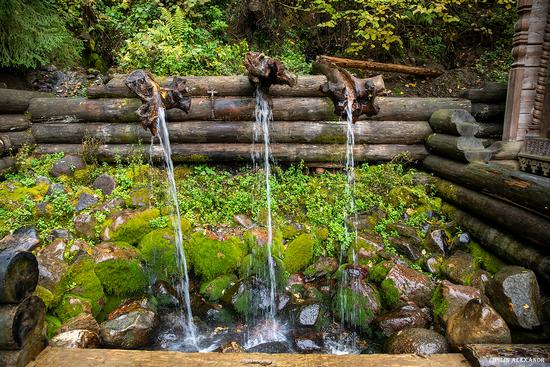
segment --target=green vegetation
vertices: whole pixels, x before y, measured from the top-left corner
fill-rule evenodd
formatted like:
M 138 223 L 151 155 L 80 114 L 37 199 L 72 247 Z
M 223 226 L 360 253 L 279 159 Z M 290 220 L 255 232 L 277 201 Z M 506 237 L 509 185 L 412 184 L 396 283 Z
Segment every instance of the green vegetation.
M 431 300 L 430 302 L 433 309 L 434 316 L 439 317 L 441 317 L 447 311 L 448 305 L 447 301 L 443 297 L 441 285 L 438 285 L 434 291 L 432 295 Z
M 333 302 L 333 313 L 343 322 L 354 327 L 357 327 L 367 333 L 371 330 L 370 322 L 374 319 L 374 313 L 371 307 L 371 301 L 347 287 L 339 288 Z M 380 298 L 377 291 L 373 288 L 373 298 Z
M 492 274 L 494 274 L 500 270 L 506 264 L 497 257 L 486 250 L 476 242 L 471 241 L 467 246 L 467 248 L 470 253 L 480 266 L 487 271 Z
M 302 234 L 293 240 L 287 245 L 283 261 L 284 269 L 290 273 L 294 273 L 303 269 L 310 263 L 313 257 L 313 248 L 315 240 L 312 234 Z
M 129 296 L 142 294 L 146 289 L 148 285 L 148 280 L 143 268 L 138 260 L 112 259 L 96 264 L 95 268 L 95 272 L 101 283 L 107 295 Z
M 397 307 L 402 303 L 398 289 L 395 287 L 395 283 L 390 279 L 384 279 L 380 285 L 380 290 L 382 303 L 385 308 L 389 310 L 393 309 Z
M 151 231 L 150 221 L 159 216 L 160 214 L 159 209 L 154 208 L 143 211 L 132 213 L 128 216 L 124 222 L 120 224 L 116 223 L 109 219 L 105 221 L 103 227 L 108 230 L 110 240 L 124 242 L 133 245 L 137 244 L 144 235 Z
M 177 257 L 173 230 L 167 229 L 158 229 L 149 233 L 142 238 L 138 247 L 146 265 L 149 276 L 154 280 L 160 280 L 171 281 L 174 277 L 182 275 L 180 269 L 177 263 Z
M 218 277 L 210 281 L 207 281 L 202 284 L 200 288 L 200 292 L 208 301 L 213 302 L 217 301 L 224 295 L 225 291 L 231 287 L 237 282 L 238 278 L 233 274 L 226 274 Z

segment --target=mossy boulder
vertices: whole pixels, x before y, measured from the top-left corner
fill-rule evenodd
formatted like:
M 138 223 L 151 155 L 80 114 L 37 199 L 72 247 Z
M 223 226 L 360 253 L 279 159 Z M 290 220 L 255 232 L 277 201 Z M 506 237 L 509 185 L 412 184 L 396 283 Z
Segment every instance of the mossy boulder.
M 366 282 L 358 281 L 349 286 L 339 288 L 334 299 L 332 307 L 333 313 L 344 323 L 353 327 L 357 327 L 364 332 L 370 332 L 372 328 L 370 324 L 373 320 L 382 310 L 380 296 L 376 288 Z
M 289 243 L 288 243 L 284 254 L 283 265 L 285 270 L 290 273 L 294 273 L 306 268 L 312 260 L 313 256 L 313 251 L 315 239 L 313 235 L 309 234 L 301 234 Z
M 204 282 L 202 283 L 200 288 L 200 292 L 207 300 L 211 302 L 215 302 L 219 300 L 223 296 L 226 291 L 237 283 L 238 279 L 234 274 L 229 274 L 220 276 L 210 281 Z
M 55 297 L 52 292 L 48 289 L 42 286 L 38 285 L 35 290 L 34 295 L 35 295 L 42 299 L 47 309 L 50 309 L 55 303 Z
M 246 254 L 246 244 L 240 239 L 235 237 L 222 241 L 209 238 L 201 233 L 194 233 L 186 245 L 186 249 L 189 253 L 194 272 L 204 280 L 210 280 L 222 275 L 231 273 L 238 269 L 242 260 Z
M 171 229 L 166 228 L 154 230 L 150 232 L 143 237 L 139 243 L 138 248 L 146 265 L 147 273 L 152 280 L 158 280 L 171 281 L 174 277 L 178 277 L 182 275 L 178 262 L 177 249 L 176 250 L 175 232 Z M 189 255 L 186 250 L 186 257 L 189 261 Z M 191 264 L 187 260 L 188 268 Z
M 83 313 L 88 313 L 92 312 L 92 302 L 87 298 L 77 296 L 70 294 L 65 294 L 62 299 L 55 309 L 55 313 L 58 318 L 63 322 L 69 319 L 79 315 Z
M 467 249 L 477 263 L 484 269 L 492 274 L 498 273 L 497 272 L 506 265 L 503 261 L 483 248 L 482 246 L 472 240 L 467 246 Z
M 95 273 L 100 280 L 105 292 L 110 295 L 127 296 L 132 296 L 139 295 L 146 291 L 148 284 L 148 280 L 141 263 L 137 260 L 113 259 L 98 263 L 95 267 Z
M 155 208 L 151 208 L 143 211 L 123 211 L 106 220 L 103 226 L 103 230 L 101 236 L 102 240 L 107 241 L 119 241 L 134 245 L 138 244 L 142 237 L 149 233 L 152 229 L 150 225 L 150 220 L 157 218 L 160 214 L 159 210 Z
M 49 339 L 53 337 L 60 328 L 61 328 L 62 324 L 61 320 L 53 315 L 49 314 L 45 315 L 46 334 Z

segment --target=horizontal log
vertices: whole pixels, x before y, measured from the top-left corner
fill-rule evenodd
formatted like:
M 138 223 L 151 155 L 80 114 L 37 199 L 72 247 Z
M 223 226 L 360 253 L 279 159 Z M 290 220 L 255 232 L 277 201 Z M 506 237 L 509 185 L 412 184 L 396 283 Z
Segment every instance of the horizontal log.
M 10 304 L 0 305 L 0 350 L 16 350 L 21 348 L 24 344 L 28 337 L 35 335 L 37 330 L 42 330 L 44 325 L 45 313 L 45 306 L 42 300 L 36 296 L 31 296 L 24 299 L 20 304 Z
M 189 94 L 194 97 L 199 96 L 210 96 L 213 92 L 217 97 L 232 96 L 253 96 L 255 91 L 247 76 L 215 76 L 193 77 L 186 77 Z M 298 76 L 296 85 L 292 88 L 286 85 L 273 85 L 270 89 L 270 95 L 280 97 L 323 97 L 324 95 L 320 89 L 321 85 L 327 82 L 326 77 L 319 75 L 313 76 Z M 93 86 L 88 89 L 88 98 L 129 98 L 137 96 L 125 85 L 125 74 L 112 79 L 106 84 L 98 86 Z M 173 81 L 173 77 L 161 77 L 155 76 L 155 78 L 162 87 L 168 88 Z
M 550 258 L 542 252 L 519 241 L 515 238 L 486 224 L 486 223 L 467 213 L 449 204 L 444 204 L 441 209 L 448 217 L 455 220 L 467 231 L 485 247 L 490 251 L 514 264 L 520 265 L 528 268 L 532 270 L 540 277 L 550 284 Z
M 426 141 L 426 145 L 429 152 L 433 154 L 438 155 L 458 161 L 463 162 L 468 162 L 479 161 L 486 162 L 490 159 L 492 154 L 490 150 L 485 149 L 484 142 L 480 139 L 473 137 L 455 136 L 435 133 L 429 136 Z
M 545 216 L 550 216 L 550 179 L 518 171 L 511 170 L 498 165 L 477 163 L 463 164 L 432 155 L 423 160 L 423 167 L 438 176 L 472 189 L 488 194 L 537 212 Z
M 172 144 L 172 158 L 174 162 L 196 163 L 213 162 L 225 162 L 248 161 L 252 160 L 252 155 L 259 159 L 263 151 L 263 144 Z M 273 158 L 282 162 L 338 162 L 345 162 L 346 145 L 341 144 L 325 144 L 321 145 L 307 144 L 271 144 L 270 147 Z M 425 147 L 421 145 L 403 145 L 380 144 L 376 145 L 355 145 L 354 150 L 354 158 L 356 162 L 379 161 L 388 161 L 399 155 L 407 153 L 409 157 L 415 160 L 423 159 L 427 154 Z M 142 145 L 116 145 L 101 145 L 97 147 L 97 157 L 104 161 L 113 161 L 117 157 L 128 158 L 136 155 L 148 160 L 149 156 L 149 147 Z M 34 151 L 38 154 L 48 154 L 62 152 L 69 154 L 81 154 L 81 144 L 39 144 Z M 157 144 L 153 149 L 152 155 L 153 159 L 159 161 L 162 157 L 162 150 Z
M 364 69 L 368 70 L 400 73 L 421 76 L 437 76 L 442 75 L 444 71 L 439 69 L 396 64 L 385 63 L 363 60 L 357 60 L 323 55 L 319 58 L 336 65 L 345 68 Z
M 19 131 L 28 129 L 30 126 L 30 121 L 27 116 L 23 115 L 11 114 L 4 115 L 0 115 L 0 132 Z
M 479 218 L 495 225 L 499 228 L 546 249 L 542 250 L 550 254 L 550 221 L 547 219 L 521 208 L 503 201 L 477 192 L 434 176 L 429 176 L 429 182 L 433 185 L 436 190 L 438 195 L 448 202 L 464 210 L 473 214 Z
M 503 131 L 503 123 L 478 123 L 478 130 L 474 136 L 478 138 L 486 138 L 501 139 Z
M 4 157 L 0 158 L 0 175 L 4 174 L 7 172 L 8 172 L 14 168 L 16 163 L 14 158 L 12 157 Z
M 502 123 L 504 119 L 505 110 L 506 106 L 504 103 L 500 104 L 492 104 L 476 103 L 472 103 L 472 107 L 471 112 L 472 114 L 478 122 L 491 122 Z
M 136 123 L 79 123 L 69 124 L 33 124 L 32 133 L 38 143 L 68 143 L 77 144 L 82 142 L 85 137 L 95 137 L 104 144 L 127 144 L 141 142 L 150 142 L 151 134 Z M 168 124 L 168 129 L 171 143 L 249 143 L 253 141 L 254 132 L 259 129 L 256 123 L 251 121 L 229 121 L 225 122 L 209 121 L 189 121 L 185 122 L 172 122 Z M 418 144 L 423 143 L 432 130 L 426 121 L 358 121 L 353 127 L 356 144 Z M 270 124 L 270 138 L 272 142 L 281 143 L 310 143 L 323 144 L 346 143 L 347 124 L 339 122 L 285 121 L 275 121 Z M 262 134 L 258 134 L 258 141 L 262 141 Z
M 550 363 L 550 348 L 548 344 L 467 344 L 462 351 L 463 354 L 473 366 L 484 367 L 495 366 L 495 361 L 503 361 L 497 364 L 503 367 L 517 365 L 538 365 L 542 366 L 546 364 Z M 527 358 L 532 361 L 539 361 L 530 363 L 515 362 Z
M 11 367 L 24 367 L 29 365 L 46 347 L 48 343 L 46 337 L 40 334 L 37 334 L 28 339 L 21 350 L 6 350 L 4 351 L 0 350 L 0 366 Z
M 43 98 L 48 97 L 53 95 L 46 93 L 33 91 L 10 89 L 6 89 L 0 88 L 0 114 L 19 114 L 23 113 L 28 109 L 29 103 L 32 98 Z
M 0 253 L 0 303 L 16 303 L 21 301 L 34 292 L 37 285 L 39 273 L 37 260 L 31 252 L 15 251 L 5 250 Z
M 20 148 L 25 145 L 31 145 L 35 143 L 34 137 L 30 129 L 29 130 L 23 131 L 5 132 L 0 134 L 0 154 L 5 155 L 16 151 Z
M 486 83 L 482 88 L 476 89 L 468 89 L 464 91 L 460 94 L 460 97 L 468 99 L 476 103 L 496 103 L 500 102 L 504 103 L 506 101 L 507 91 L 507 85 L 499 83 Z
M 105 122 L 132 122 L 140 120 L 135 112 L 142 103 L 137 99 L 96 99 L 74 98 L 32 99 L 29 108 L 32 122 L 69 122 L 88 121 Z M 362 120 L 403 121 L 427 121 L 433 112 L 439 109 L 471 109 L 470 101 L 462 99 L 450 98 L 416 98 L 380 97 L 376 99 L 381 111 L 377 115 L 368 118 L 363 116 Z M 196 98 L 192 100 L 190 112 L 186 114 L 180 110 L 174 109 L 167 111 L 167 120 L 172 121 L 206 120 L 247 121 L 255 120 L 255 99 L 251 98 L 227 97 L 213 99 L 207 98 Z M 334 107 L 329 98 L 306 98 L 302 97 L 290 98 L 273 98 L 273 116 L 275 121 L 330 121 L 340 119 L 334 113 Z
M 434 131 L 433 132 L 453 135 L 468 136 L 474 136 L 479 130 L 478 124 L 477 124 L 475 119 L 468 111 L 459 109 L 442 109 L 434 112 L 431 116 L 429 120 L 430 125 Z
M 492 159 L 497 160 L 517 160 L 519 152 L 524 142 L 518 141 L 497 141 L 488 148 L 494 152 Z

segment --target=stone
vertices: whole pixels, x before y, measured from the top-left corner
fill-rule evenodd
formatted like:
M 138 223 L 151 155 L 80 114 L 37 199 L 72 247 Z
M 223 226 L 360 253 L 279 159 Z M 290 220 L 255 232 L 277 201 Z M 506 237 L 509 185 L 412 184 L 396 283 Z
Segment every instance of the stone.
M 224 353 L 244 353 L 245 349 L 238 342 L 234 341 L 230 341 L 216 349 L 215 352 Z
M 50 179 L 48 177 L 44 176 L 38 176 L 35 180 L 35 185 L 45 184 L 50 185 L 51 183 Z
M 80 329 L 76 329 L 60 333 L 55 336 L 49 341 L 49 345 L 53 347 L 67 348 L 71 349 L 80 348 L 97 348 L 99 345 L 99 338 L 97 334 L 89 330 Z
M 472 256 L 468 253 L 461 251 L 456 251 L 453 255 L 446 259 L 443 265 L 443 270 L 448 279 L 454 283 L 466 285 L 471 284 L 472 279 L 474 274 L 478 269 L 477 264 Z
M 419 260 L 422 256 L 421 251 L 409 241 L 405 239 L 401 238 L 389 238 L 389 240 L 394 247 L 397 251 L 399 253 L 413 261 Z
M 324 345 L 323 337 L 322 333 L 315 331 L 309 331 L 304 333 L 302 332 L 294 332 L 293 337 L 294 347 L 298 353 L 308 354 L 309 353 L 318 353 L 322 352 Z
M 394 335 L 387 341 L 385 349 L 386 353 L 395 354 L 415 354 L 420 355 L 441 354 L 449 352 L 449 346 L 445 337 L 432 330 L 421 328 L 408 328 Z
M 99 263 L 110 260 L 117 260 L 115 259 L 128 260 L 139 259 L 140 255 L 138 251 L 133 247 L 127 246 L 119 246 L 114 243 L 110 242 L 103 242 L 98 245 L 94 247 L 94 251 L 93 258 L 96 263 Z
M 66 190 L 63 184 L 58 183 L 54 183 L 49 186 L 47 191 L 46 194 L 47 196 L 51 196 L 57 193 L 65 193 L 66 191 Z
M 8 235 L 1 240 L 0 241 L 0 250 L 21 251 L 26 251 L 30 252 L 34 250 L 39 246 L 40 240 L 37 232 L 34 227 L 24 227 L 17 230 L 12 234 Z
M 539 288 L 535 274 L 531 270 L 518 266 L 506 266 L 496 273 L 486 289 L 488 295 L 494 307 L 509 325 L 531 330 L 542 324 L 542 312 Z
M 253 221 L 247 216 L 244 214 L 238 214 L 234 216 L 233 220 L 238 224 L 243 227 L 247 229 L 250 229 L 255 226 L 254 225 Z
M 290 275 L 287 280 L 287 285 L 288 287 L 299 286 L 304 286 L 305 282 L 305 280 L 303 274 L 299 273 L 295 273 L 291 275 Z
M 315 326 L 319 318 L 321 310 L 321 306 L 316 303 L 301 307 L 298 316 L 298 324 L 301 326 Z
M 82 158 L 78 156 L 70 155 L 66 155 L 55 163 L 50 171 L 50 174 L 55 177 L 58 177 L 62 175 L 71 176 L 74 174 L 74 171 L 85 168 L 86 164 Z
M 274 354 L 287 353 L 291 353 L 292 351 L 291 347 L 287 343 L 278 341 L 262 343 L 247 349 L 246 352 L 251 353 L 267 353 Z
M 39 285 L 51 291 L 54 291 L 64 275 L 68 270 L 68 266 L 64 259 L 64 254 L 67 246 L 65 241 L 61 239 L 57 239 L 40 251 L 36 257 L 38 263 L 39 275 L 38 285 Z
M 498 313 L 490 306 L 478 299 L 472 299 L 463 306 L 461 310 L 453 314 L 448 320 L 446 330 L 446 337 L 452 347 L 457 349 L 467 344 L 499 344 L 497 343 L 507 344 L 511 343 L 511 336 L 510 331 L 506 323 Z
M 125 201 L 121 198 L 115 197 L 117 198 L 112 198 L 104 202 L 104 203 L 97 207 L 97 210 L 103 212 L 112 212 L 117 209 L 121 208 L 125 205 Z
M 485 294 L 487 292 L 485 290 L 492 278 L 492 276 L 486 271 L 482 269 L 479 269 L 473 274 L 471 282 L 471 286 L 477 288 L 481 291 L 482 294 Z
M 68 240 L 72 239 L 72 235 L 69 230 L 61 228 L 56 229 L 52 230 L 51 235 L 51 239 L 61 239 Z
M 427 237 L 427 246 L 429 250 L 437 254 L 445 256 L 448 249 L 448 239 L 445 231 L 441 229 L 437 229 L 430 232 Z
M 106 174 L 102 174 L 95 179 L 92 185 L 95 189 L 100 189 L 104 196 L 105 195 L 109 195 L 112 193 L 116 186 L 116 182 L 113 176 Z
M 96 250 L 96 246 L 93 247 L 85 241 L 81 239 L 76 239 L 70 246 L 68 250 L 71 259 L 71 263 L 75 263 L 84 257 L 94 256 Z
M 351 279 L 348 274 L 348 280 L 347 284 L 339 288 L 333 303 L 333 311 L 338 318 L 344 323 L 361 329 L 365 331 L 370 330 L 370 324 L 376 316 L 380 313 L 382 309 L 380 296 L 376 288 L 361 278 Z
M 431 279 L 425 275 L 404 265 L 397 264 L 391 268 L 386 277 L 386 279 L 391 279 L 398 291 L 401 299 L 405 302 L 411 301 L 422 307 L 428 304 L 435 286 L 435 285 Z
M 74 211 L 79 212 L 88 208 L 97 203 L 100 200 L 94 195 L 92 195 L 87 193 L 83 193 L 79 195 L 78 201 Z
M 429 313 L 424 311 L 415 304 L 411 302 L 399 308 L 389 312 L 377 318 L 376 322 L 384 335 L 389 337 L 404 329 L 411 328 L 427 328 L 431 320 Z
M 324 277 L 333 274 L 338 268 L 338 262 L 335 258 L 331 257 L 320 257 L 311 265 L 304 271 L 305 278 L 306 282 L 310 282 L 317 278 Z
M 145 208 L 150 206 L 151 200 L 151 196 L 149 190 L 146 188 L 138 188 L 133 190 L 129 193 L 130 197 L 126 202 L 127 205 L 136 208 Z
M 119 314 L 119 315 L 100 324 L 100 337 L 102 346 L 114 348 L 133 349 L 147 346 L 151 341 L 154 335 L 155 328 L 158 323 L 158 319 L 155 313 L 145 308 L 137 308 L 136 310 Z
M 396 231 L 399 235 L 400 236 L 404 237 L 413 238 L 415 243 L 416 244 L 417 244 L 421 241 L 418 239 L 416 227 L 415 229 L 414 227 L 404 224 L 400 223 L 392 223 L 388 225 L 388 229 Z
M 93 316 L 89 313 L 84 313 L 79 315 L 65 321 L 57 332 L 58 333 L 62 333 L 74 330 L 87 330 L 92 332 L 98 335 L 100 331 L 100 328 L 98 323 Z
M 159 305 L 163 307 L 174 307 L 178 306 L 179 302 L 177 293 L 175 289 L 167 282 L 162 280 L 158 280 L 152 287 L 152 291 Z
M 83 213 L 76 215 L 73 219 L 76 234 L 85 237 L 92 237 L 95 233 L 95 229 L 97 222 L 93 216 L 88 213 Z
M 441 316 L 442 320 L 446 323 L 450 318 L 450 317 L 461 310 L 471 299 L 482 299 L 482 294 L 479 289 L 469 286 L 457 285 L 445 280 L 441 284 L 441 288 L 442 298 L 445 305 L 445 310 Z
M 437 258 L 431 257 L 426 260 L 426 269 L 432 274 L 436 274 L 438 273 L 440 268 L 441 262 L 436 259 Z

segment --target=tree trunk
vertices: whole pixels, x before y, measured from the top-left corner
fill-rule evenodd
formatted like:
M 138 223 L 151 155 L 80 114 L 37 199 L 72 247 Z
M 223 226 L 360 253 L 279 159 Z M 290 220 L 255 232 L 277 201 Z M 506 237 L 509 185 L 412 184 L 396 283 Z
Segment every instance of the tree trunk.
M 467 187 L 499 198 L 514 203 L 527 209 L 535 211 L 546 216 L 550 216 L 550 181 L 546 178 L 517 171 L 511 170 L 501 166 L 493 164 L 472 163 L 466 165 L 432 155 L 429 155 L 423 162 L 423 166 L 431 172 L 438 176 Z
M 434 132 L 453 135 L 468 136 L 470 137 L 475 135 L 478 131 L 479 127 L 475 119 L 468 111 L 459 109 L 442 109 L 434 112 L 431 116 L 429 122 Z
M 19 302 L 34 292 L 38 281 L 39 270 L 37 261 L 34 255 L 30 252 L 25 252 L 5 250 L 0 253 L 0 304 L 7 303 L 15 303 Z
M 490 251 L 514 264 L 520 265 L 531 269 L 547 282 L 550 283 L 550 258 L 540 251 L 520 242 L 513 237 L 494 228 L 467 213 L 448 204 L 444 204 L 442 209 L 445 214 L 454 219 L 477 240 Z
M 29 338 L 21 350 L 13 351 L 4 351 L 0 350 L 0 366 L 11 367 L 25 367 L 32 361 L 46 348 L 47 344 L 47 340 L 45 336 L 38 334 Z
M 20 115 L 8 114 L 6 115 L 0 115 L 0 132 L 19 131 L 28 129 L 30 126 L 30 120 L 24 115 Z
M 31 145 L 35 143 L 34 137 L 30 129 L 25 131 L 19 131 L 0 133 L 0 154 L 5 155 L 15 152 L 24 145 Z
M 358 60 L 328 56 L 323 55 L 323 56 L 318 57 L 343 68 L 364 69 L 378 71 L 392 72 L 399 73 L 423 76 L 438 76 L 444 73 L 442 70 L 432 68 L 420 67 L 397 64 L 382 63 L 370 61 Z
M 460 94 L 460 97 L 468 99 L 475 103 L 505 103 L 507 94 L 507 85 L 498 83 L 486 83 L 483 88 L 477 89 L 468 89 L 464 91 Z
M 41 124 L 35 123 L 32 128 L 33 135 L 38 143 L 60 143 L 79 144 L 86 137 L 95 137 L 104 144 L 125 144 L 142 142 L 147 143 L 151 141 L 151 134 L 143 129 L 137 123 L 85 123 L 63 124 Z M 225 122 L 211 121 L 189 121 L 187 122 L 172 122 L 168 124 L 168 129 L 171 143 L 249 143 L 253 141 L 254 131 L 259 127 L 253 121 L 229 121 Z M 356 144 L 421 144 L 431 132 L 429 125 L 426 121 L 359 121 L 353 125 Z M 270 126 L 270 137 L 273 142 L 280 143 L 342 144 L 346 143 L 347 123 L 331 122 L 291 121 L 275 121 Z M 262 141 L 261 133 L 256 141 Z
M 533 213 L 518 207 L 450 182 L 433 176 L 429 176 L 429 180 L 434 186 L 438 194 L 445 200 L 469 212 L 486 221 L 494 224 L 520 238 L 523 238 L 539 246 L 543 247 L 542 251 L 550 253 L 550 221 Z
M 202 144 L 172 144 L 172 159 L 176 162 L 194 163 L 251 161 L 253 153 L 258 158 L 263 150 L 263 144 Z M 341 144 L 325 144 L 321 145 L 307 144 L 276 144 L 269 146 L 274 159 L 284 162 L 298 162 L 302 160 L 306 162 L 345 162 L 346 145 Z M 424 158 L 427 154 L 424 145 L 399 145 L 393 144 L 387 145 L 379 144 L 377 145 L 356 145 L 354 149 L 354 157 L 356 162 L 371 161 L 387 161 L 407 152 L 409 157 L 416 160 Z M 149 155 L 149 147 L 132 145 L 100 145 L 92 154 L 105 161 L 113 161 L 118 156 L 125 158 L 137 155 L 147 159 Z M 39 144 L 34 152 L 41 154 L 61 152 L 68 154 L 81 154 L 81 144 Z M 160 146 L 154 146 L 153 151 L 153 159 L 158 160 L 163 157 Z
M 11 170 L 15 165 L 15 159 L 12 157 L 2 157 L 4 158 L 0 158 L 0 175 L 1 175 Z
M 31 91 L 10 89 L 4 89 L 0 88 L 0 114 L 19 114 L 23 113 L 28 109 L 29 103 L 32 98 L 44 98 L 52 95 L 47 93 Z
M 478 122 L 490 122 L 503 123 L 504 119 L 504 115 L 506 106 L 504 103 L 500 104 L 492 104 L 472 103 L 472 114 Z
M 492 152 L 484 148 L 485 147 L 482 140 L 474 137 L 460 137 L 437 133 L 431 135 L 427 138 L 426 145 L 428 149 L 431 153 L 449 158 L 461 162 L 468 162 L 479 161 L 486 162 L 491 159 Z
M 185 77 L 190 95 L 194 97 L 199 96 L 210 96 L 212 90 L 216 97 L 237 96 L 253 96 L 255 91 L 247 76 L 205 76 L 203 77 Z M 270 95 L 280 97 L 325 97 L 320 89 L 322 84 L 326 83 L 326 77 L 317 75 L 315 76 L 302 76 L 298 77 L 296 86 L 292 87 L 279 85 L 273 85 L 270 89 Z M 120 98 L 137 97 L 125 84 L 125 75 L 111 79 L 107 84 L 97 86 L 93 86 L 88 89 L 88 98 Z M 174 77 L 154 77 L 162 87 L 169 87 Z
M 476 134 L 475 132 L 475 137 L 480 138 L 484 138 L 501 139 L 503 131 L 503 123 L 478 123 L 478 130 Z
M 65 122 L 91 121 L 102 122 L 132 122 L 140 120 L 135 112 L 141 104 L 138 99 L 96 99 L 90 100 L 82 98 L 48 98 L 46 99 L 33 99 L 29 107 L 32 121 Z M 442 108 L 455 109 L 461 108 L 469 110 L 471 106 L 469 100 L 450 98 L 408 98 L 378 97 L 377 102 L 380 107 L 380 111 L 376 116 L 359 118 L 363 120 L 396 121 L 427 121 L 434 111 Z M 255 99 L 251 98 L 228 97 L 214 98 L 213 103 L 210 98 L 193 98 L 189 114 L 176 109 L 167 110 L 167 121 L 209 120 L 242 121 L 255 120 Z M 273 116 L 275 121 L 332 121 L 339 119 L 334 113 L 334 107 L 329 98 L 273 98 Z
M 5 350 L 16 350 L 21 348 L 25 343 L 28 337 L 35 335 L 37 330 L 42 330 L 44 326 L 45 310 L 45 306 L 42 300 L 36 296 L 29 296 L 19 304 L 12 304 L 0 305 L 0 349 Z

